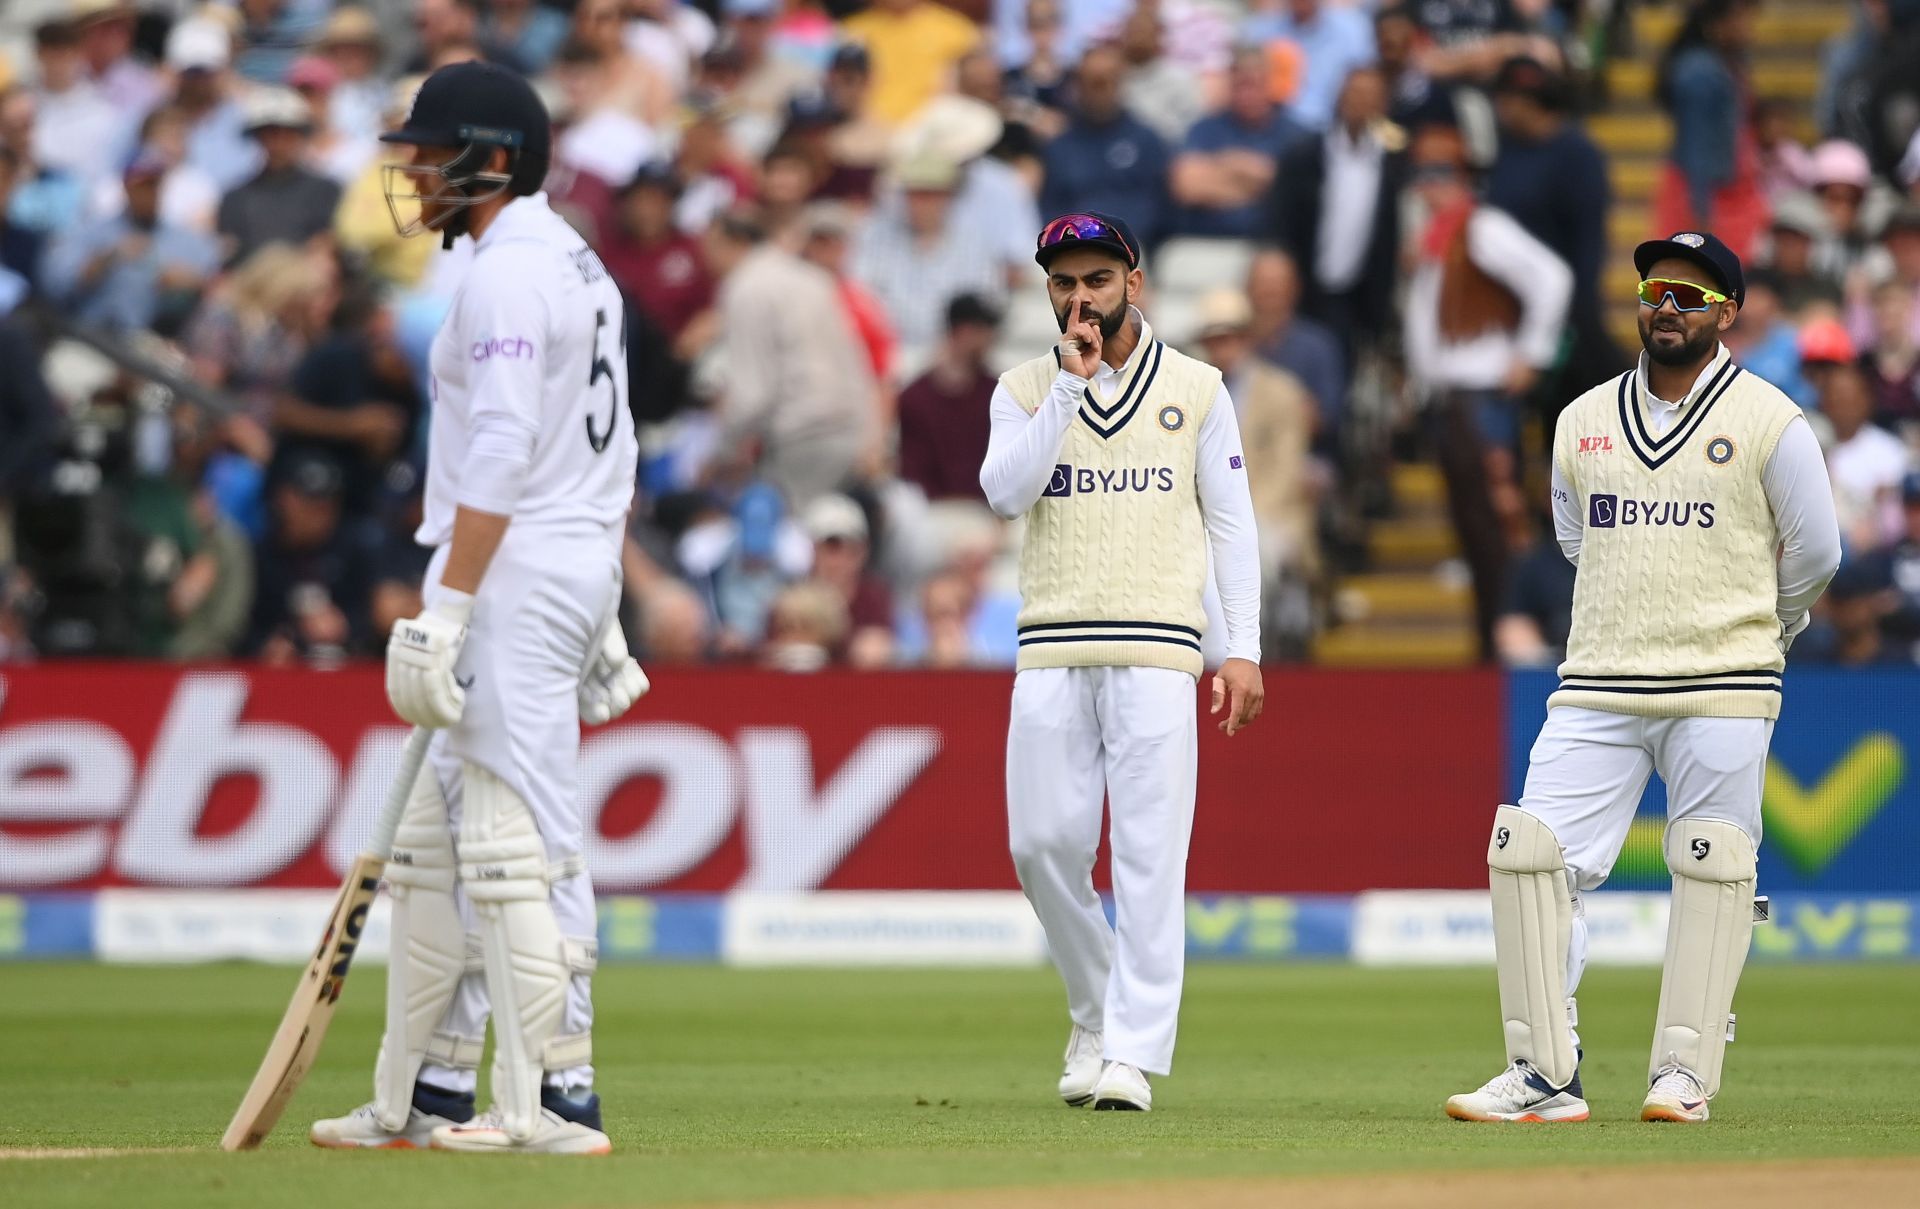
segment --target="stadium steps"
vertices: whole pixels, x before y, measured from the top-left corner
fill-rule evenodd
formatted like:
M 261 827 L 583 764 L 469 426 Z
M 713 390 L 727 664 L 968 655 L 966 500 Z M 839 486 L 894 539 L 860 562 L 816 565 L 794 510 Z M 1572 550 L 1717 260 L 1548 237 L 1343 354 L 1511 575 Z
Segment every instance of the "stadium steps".
M 1336 600 L 1336 608 L 1341 616 L 1352 623 L 1406 623 L 1423 624 L 1438 621 L 1466 622 L 1470 615 L 1472 597 L 1469 587 L 1433 573 L 1384 572 L 1351 576 L 1342 582 Z
M 1821 66 L 1817 53 L 1799 49 L 1796 58 L 1762 58 L 1757 49 L 1752 74 L 1756 95 L 1762 98 L 1810 99 L 1816 93 L 1821 73 Z M 1650 57 L 1610 63 L 1607 69 L 1608 84 L 1613 97 L 1652 97 L 1658 58 Z
M 1371 571 L 1343 578 L 1332 602 L 1336 624 L 1318 639 L 1313 650 L 1316 664 L 1353 667 L 1436 667 L 1465 665 L 1475 658 L 1470 591 L 1448 564 L 1458 555 L 1457 543 L 1446 512 L 1444 480 L 1433 465 L 1397 465 L 1393 471 L 1392 492 L 1396 511 L 1394 517 L 1374 522 L 1368 534 Z
M 1848 5 L 1841 0 L 1821 0 L 1814 2 L 1783 3 L 1779 0 L 1770 0 L 1756 17 L 1756 31 L 1759 44 L 1816 48 L 1835 33 L 1846 27 Z M 1682 22 L 1682 11 L 1679 6 L 1649 7 L 1643 5 L 1635 11 L 1634 30 L 1641 47 L 1664 48 L 1677 33 Z M 1834 9 L 1841 10 L 1842 19 L 1836 23 L 1833 14 Z
M 1395 518 L 1376 522 L 1369 529 L 1368 544 L 1373 565 L 1384 570 L 1415 571 L 1432 567 L 1458 554 L 1458 546 L 1447 518 L 1442 515 L 1430 517 Z
M 1330 631 L 1315 643 L 1315 663 L 1328 666 L 1388 668 L 1453 667 L 1471 664 L 1476 656 L 1475 641 L 1468 626 L 1392 628 L 1368 625 L 1348 625 Z
M 1651 228 L 1651 211 L 1648 206 L 1636 204 L 1628 205 L 1615 205 L 1608 217 L 1609 247 L 1622 247 L 1631 248 L 1644 239 Z
M 1632 18 L 1633 47 L 1620 49 L 1606 69 L 1610 111 L 1589 119 L 1589 129 L 1609 160 L 1616 209 L 1608 222 L 1613 262 L 1603 285 L 1609 308 L 1609 327 L 1625 349 L 1639 347 L 1633 286 L 1637 280 L 1630 261 L 1633 246 L 1653 234 L 1651 198 L 1671 136 L 1671 122 L 1653 101 L 1653 85 L 1659 57 L 1679 28 L 1683 12 L 1678 2 L 1660 6 L 1640 5 Z M 1850 27 L 1853 6 L 1834 0 L 1768 0 L 1756 19 L 1753 55 L 1755 91 L 1760 98 L 1792 101 L 1803 109 L 1799 136 L 1810 145 L 1815 138 L 1810 109 L 1819 83 L 1823 44 Z

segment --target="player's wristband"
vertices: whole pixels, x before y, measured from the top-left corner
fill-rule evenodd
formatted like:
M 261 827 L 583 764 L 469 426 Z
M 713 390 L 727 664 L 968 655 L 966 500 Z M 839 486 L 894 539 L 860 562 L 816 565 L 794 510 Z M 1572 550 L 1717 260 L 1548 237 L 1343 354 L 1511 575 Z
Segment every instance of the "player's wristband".
M 461 626 L 469 624 L 474 605 L 474 595 L 449 588 L 442 584 L 439 590 L 439 595 L 432 607 L 432 611 Z

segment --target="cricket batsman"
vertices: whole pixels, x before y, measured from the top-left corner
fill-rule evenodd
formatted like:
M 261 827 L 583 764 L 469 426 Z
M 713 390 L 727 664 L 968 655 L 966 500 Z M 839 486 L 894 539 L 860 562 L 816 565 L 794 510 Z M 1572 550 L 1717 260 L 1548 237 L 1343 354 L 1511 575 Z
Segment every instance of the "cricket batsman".
M 1602 885 L 1621 849 L 1651 771 L 1658 771 L 1669 790 L 1665 856 L 1673 877 L 1670 921 L 1642 1120 L 1703 1123 L 1720 1085 L 1725 1044 L 1733 1039 L 1732 1003 L 1751 937 L 1766 755 L 1780 705 L 1785 652 L 1840 562 L 1839 532 L 1822 450 L 1799 408 L 1776 388 L 1733 364 L 1720 336 L 1734 323 L 1745 293 L 1740 261 L 1712 234 L 1684 232 L 1636 248 L 1642 355 L 1635 370 L 1583 393 L 1560 417 L 1554 443 L 1551 491 L 1557 540 L 1578 570 L 1568 651 L 1517 805 L 1497 808 L 1488 849 L 1501 1015 L 1509 1066 L 1481 1088 L 1447 1100 L 1448 1116 L 1471 1121 L 1585 1121 L 1574 999 L 1588 953 L 1581 893 Z
M 582 719 L 599 723 L 621 714 L 648 688 L 618 626 L 621 537 L 633 490 L 638 449 L 627 404 L 621 296 L 596 256 L 540 193 L 552 141 L 547 113 L 526 80 L 497 65 L 469 61 L 438 70 L 423 83 L 404 127 L 383 137 L 412 147 L 411 163 L 389 166 L 386 190 L 400 233 L 474 239 L 475 260 L 431 349 L 433 415 L 420 542 L 435 549 L 424 584 L 425 612 L 394 625 L 387 651 L 387 696 L 402 719 L 439 731 L 406 807 L 386 874 L 394 899 L 386 1024 L 370 1105 L 311 1127 L 317 1145 L 593 1155 L 610 1151 L 593 1085 L 590 982 L 597 954 L 595 905 L 584 862 L 576 764 Z M 489 1009 L 494 1026 L 493 1109 L 476 1116 L 474 1095 Z
M 1226 659 L 1212 683 L 1212 709 L 1230 737 L 1257 718 L 1265 701 L 1259 655 L 1259 565 L 1253 512 L 1235 414 L 1220 372 L 1159 342 L 1134 301 L 1143 287 L 1138 244 L 1123 221 L 1082 212 L 1053 219 L 1039 234 L 1037 255 L 1064 340 L 1054 349 L 1004 374 L 992 398 L 990 444 L 979 476 L 984 493 L 998 515 L 1028 518 L 1019 574 L 1023 598 L 1006 762 L 1010 847 L 1018 873 L 1066 986 L 1071 1027 L 1058 1094 L 1070 1105 L 1146 1111 L 1152 1106 L 1148 1075 L 1170 1071 L 1184 969 L 1184 876 L 1195 802 L 1197 751 L 1195 683 L 1202 671 L 1203 595 L 1210 557 L 1226 625 Z M 1109 927 L 1091 879 L 1105 799 L 1111 806 L 1112 879 L 1118 928 Z

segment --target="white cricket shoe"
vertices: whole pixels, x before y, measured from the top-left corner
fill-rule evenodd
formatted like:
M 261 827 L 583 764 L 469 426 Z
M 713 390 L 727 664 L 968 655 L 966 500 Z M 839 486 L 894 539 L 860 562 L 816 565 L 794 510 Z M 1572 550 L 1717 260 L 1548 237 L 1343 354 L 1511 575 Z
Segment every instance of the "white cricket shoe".
M 584 1106 L 571 1105 L 549 1089 L 543 1089 L 541 1107 L 533 1136 L 523 1142 L 514 1140 L 506 1131 L 498 1108 L 491 1108 L 468 1123 L 444 1126 L 432 1132 L 432 1147 L 437 1150 L 469 1152 L 580 1155 L 603 1155 L 611 1153 L 611 1139 L 601 1130 L 600 1099 L 594 1094 Z
M 1709 1112 L 1704 1088 L 1695 1073 L 1675 1062 L 1670 1061 L 1659 1069 L 1643 1105 L 1640 1120 L 1685 1123 L 1699 1123 L 1708 1120 Z
M 1447 1100 L 1445 1110 L 1448 1116 L 1457 1120 L 1480 1122 L 1553 1123 L 1587 1121 L 1590 1108 L 1583 1098 L 1578 1070 L 1568 1087 L 1556 1090 L 1524 1059 L 1515 1059 L 1511 1065 L 1477 1091 L 1454 1095 Z
M 1093 1106 L 1096 1111 L 1115 1110 L 1150 1111 L 1152 1098 L 1150 1086 L 1146 1076 L 1135 1066 L 1118 1062 L 1108 1062 L 1093 1090 Z
M 423 1111 L 417 1107 L 410 1107 L 407 1121 L 400 1131 L 389 1131 L 377 1119 L 374 1103 L 368 1102 L 343 1117 L 316 1120 L 310 1128 L 310 1140 L 314 1145 L 325 1148 L 429 1149 L 435 1128 L 458 1125 L 454 1119 Z
M 1099 1080 L 1103 1065 L 1102 1054 L 1103 1036 L 1101 1032 L 1073 1025 L 1064 1057 L 1064 1069 L 1058 1084 L 1059 1097 L 1069 1106 L 1080 1107 L 1092 1102 L 1094 1089 Z

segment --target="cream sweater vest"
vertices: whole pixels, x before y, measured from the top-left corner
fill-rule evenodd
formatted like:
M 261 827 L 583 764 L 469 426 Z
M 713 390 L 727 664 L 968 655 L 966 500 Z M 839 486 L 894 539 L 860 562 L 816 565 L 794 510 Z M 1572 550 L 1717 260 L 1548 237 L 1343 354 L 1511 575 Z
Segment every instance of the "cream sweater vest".
M 1581 501 L 1585 519 L 1567 657 L 1560 669 L 1562 683 L 1548 703 L 1645 716 L 1778 717 L 1783 657 L 1778 647 L 1776 529 L 1762 483 L 1763 470 L 1788 423 L 1802 413 L 1781 391 L 1726 361 L 1720 366 L 1661 438 L 1651 437 L 1634 372 L 1582 394 L 1560 417 L 1555 439 L 1554 462 Z
M 1050 484 L 1029 512 L 1021 560 L 1018 668 L 1109 665 L 1165 667 L 1199 676 L 1203 669 L 1200 638 L 1206 624 L 1202 602 L 1209 549 L 1194 476 L 1199 431 L 1221 388 L 1219 371 L 1163 345 L 1144 324 L 1139 345 L 1108 400 L 1088 386 L 1076 419 L 1067 430 Z M 1012 368 L 1000 381 L 1030 415 L 1045 401 L 1060 370 L 1056 352 Z

